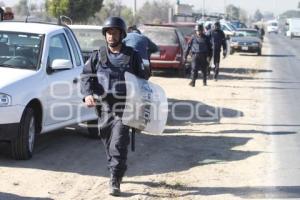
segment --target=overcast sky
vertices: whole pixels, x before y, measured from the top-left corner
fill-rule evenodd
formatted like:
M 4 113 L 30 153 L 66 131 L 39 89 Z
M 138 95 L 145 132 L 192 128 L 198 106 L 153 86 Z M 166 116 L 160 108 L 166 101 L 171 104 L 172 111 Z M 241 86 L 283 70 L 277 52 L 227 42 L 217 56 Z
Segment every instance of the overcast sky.
M 299 0 L 184 0 L 180 0 L 180 3 L 188 4 L 193 5 L 195 9 L 201 9 L 202 7 L 203 1 L 205 2 L 205 8 L 210 12 L 223 12 L 224 10 L 224 5 L 227 4 L 232 4 L 236 6 L 238 6 L 246 10 L 249 14 L 253 14 L 255 10 L 259 9 L 259 10 L 263 12 L 266 11 L 270 11 L 276 14 L 280 14 L 287 10 L 296 9 L 298 4 Z M 128 6 L 133 7 L 134 0 L 121 0 L 122 4 Z M 20 0 L 0 0 L 1 1 L 3 1 L 6 5 L 10 5 L 10 6 L 15 4 Z M 142 6 L 147 0 L 142 0 L 136 0 L 138 8 Z M 31 2 L 43 2 L 43 0 L 31 0 Z M 175 4 L 177 0 L 170 0 L 168 1 Z M 149 1 L 151 2 L 153 0 L 148 0 Z

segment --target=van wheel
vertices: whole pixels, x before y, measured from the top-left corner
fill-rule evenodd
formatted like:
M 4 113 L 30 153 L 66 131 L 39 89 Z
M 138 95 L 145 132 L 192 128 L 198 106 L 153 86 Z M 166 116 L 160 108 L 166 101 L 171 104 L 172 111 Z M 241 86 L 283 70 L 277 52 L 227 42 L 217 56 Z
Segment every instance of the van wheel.
M 234 50 L 232 49 L 230 49 L 230 53 L 229 51 L 230 55 L 232 55 L 234 54 Z
M 261 56 L 261 49 L 259 49 L 257 53 L 258 56 Z
M 183 64 L 181 64 L 177 70 L 177 73 L 179 77 L 184 78 L 186 77 L 186 66 L 184 62 Z
M 99 138 L 98 129 L 98 120 L 93 120 L 86 122 L 87 124 L 87 129 L 88 131 L 87 136 L 91 138 Z
M 29 107 L 27 108 L 26 108 L 22 116 L 20 124 L 18 133 L 18 137 L 13 141 L 11 143 L 12 153 L 12 157 L 17 160 L 27 160 L 31 158 L 33 154 L 35 138 L 37 134 L 36 118 L 35 117 L 33 108 Z

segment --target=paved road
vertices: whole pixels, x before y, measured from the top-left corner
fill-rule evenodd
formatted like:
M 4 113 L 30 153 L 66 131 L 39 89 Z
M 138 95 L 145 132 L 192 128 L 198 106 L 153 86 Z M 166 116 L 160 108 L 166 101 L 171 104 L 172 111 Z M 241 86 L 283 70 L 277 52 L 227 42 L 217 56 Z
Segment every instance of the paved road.
M 265 127 L 271 131 L 278 134 L 272 136 L 272 142 L 271 153 L 273 162 L 270 165 L 270 182 L 275 186 L 273 196 L 271 193 L 270 199 L 277 198 L 283 199 L 300 198 L 300 39 L 296 39 L 292 40 L 280 35 L 269 35 L 268 38 L 267 45 L 271 45 L 271 52 L 267 55 L 263 55 L 268 57 L 269 65 L 271 71 L 266 78 L 266 80 L 268 87 L 268 99 L 265 101 L 269 104 L 266 108 L 266 124 L 271 125 Z

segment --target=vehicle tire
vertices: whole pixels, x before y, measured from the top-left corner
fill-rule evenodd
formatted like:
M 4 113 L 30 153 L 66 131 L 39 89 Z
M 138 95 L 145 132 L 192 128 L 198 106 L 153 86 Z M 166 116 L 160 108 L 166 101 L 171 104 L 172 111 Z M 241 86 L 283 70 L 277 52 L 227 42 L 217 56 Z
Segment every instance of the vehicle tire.
M 93 120 L 86 122 L 87 124 L 87 137 L 92 138 L 99 138 L 98 124 L 98 120 Z
M 261 56 L 261 49 L 259 49 L 257 53 L 258 56 Z
M 230 53 L 229 51 L 230 55 L 232 55 L 234 54 L 234 50 L 232 49 L 230 49 Z
M 35 138 L 37 134 L 37 128 L 36 121 L 37 121 L 35 117 L 33 108 L 29 107 L 24 109 L 24 113 L 23 113 L 19 127 L 18 134 L 17 138 L 11 142 L 12 153 L 12 157 L 17 160 L 27 160 L 31 158 L 33 154 Z
M 185 77 L 186 77 L 190 76 L 191 72 L 191 63 L 186 63 L 185 68 Z
M 177 73 L 179 77 L 184 78 L 186 77 L 186 69 L 185 65 L 182 65 L 178 70 L 177 68 Z

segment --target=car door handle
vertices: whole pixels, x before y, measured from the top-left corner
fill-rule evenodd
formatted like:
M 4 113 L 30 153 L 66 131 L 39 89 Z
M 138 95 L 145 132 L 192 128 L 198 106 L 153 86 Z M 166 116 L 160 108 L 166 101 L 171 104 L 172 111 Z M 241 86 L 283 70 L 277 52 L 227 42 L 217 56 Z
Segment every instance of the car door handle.
M 74 84 L 77 84 L 78 82 L 78 78 L 74 78 L 73 81 Z

